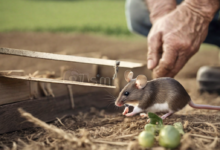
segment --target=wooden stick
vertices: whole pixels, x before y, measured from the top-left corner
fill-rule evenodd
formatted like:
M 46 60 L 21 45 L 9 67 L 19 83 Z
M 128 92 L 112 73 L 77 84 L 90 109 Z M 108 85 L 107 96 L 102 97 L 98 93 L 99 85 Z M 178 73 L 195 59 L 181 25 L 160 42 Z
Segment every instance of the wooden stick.
M 114 138 L 114 139 L 118 139 L 125 138 L 133 137 L 139 134 L 140 133 L 135 133 L 133 134 L 125 135 Z
M 195 137 L 198 137 L 208 139 L 215 139 L 216 137 L 205 136 L 196 134 L 188 134 Z M 218 137 L 218 139 L 219 139 L 219 138 Z
M 74 97 L 73 94 L 72 85 L 67 85 L 67 86 L 69 93 L 71 104 L 71 105 L 73 109 L 75 105 L 74 101 Z
M 94 58 L 84 57 L 68 55 L 54 54 L 53 53 L 37 52 L 32 51 L 15 49 L 7 48 L 0 48 L 0 54 L 14 55 L 18 56 L 27 57 L 37 58 L 55 60 L 64 61 L 80 63 L 95 64 L 100 65 L 111 66 L 115 66 L 116 62 L 116 60 L 110 60 Z M 120 67 L 129 68 L 135 68 L 144 66 L 146 64 L 121 61 L 120 63 Z
M 129 144 L 125 142 L 120 142 L 110 141 L 106 141 L 96 140 L 92 140 L 92 142 L 96 143 L 100 143 L 114 145 L 122 146 L 126 146 Z
M 45 78 L 41 78 L 26 76 L 11 76 L 1 75 L 0 77 L 2 77 L 16 79 L 31 81 L 36 81 L 45 82 L 54 83 L 65 84 L 74 85 L 89 86 L 96 87 L 111 88 L 116 88 L 115 86 L 111 86 L 100 84 L 88 83 L 84 82 L 72 81 L 65 80 L 55 79 Z

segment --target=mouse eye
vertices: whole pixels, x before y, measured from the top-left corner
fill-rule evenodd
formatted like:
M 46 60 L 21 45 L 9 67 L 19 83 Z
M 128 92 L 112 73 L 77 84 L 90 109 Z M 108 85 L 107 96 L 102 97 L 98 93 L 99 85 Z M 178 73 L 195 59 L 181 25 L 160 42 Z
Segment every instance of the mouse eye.
M 125 96 L 128 96 L 129 94 L 128 90 L 127 92 L 126 90 L 124 93 Z

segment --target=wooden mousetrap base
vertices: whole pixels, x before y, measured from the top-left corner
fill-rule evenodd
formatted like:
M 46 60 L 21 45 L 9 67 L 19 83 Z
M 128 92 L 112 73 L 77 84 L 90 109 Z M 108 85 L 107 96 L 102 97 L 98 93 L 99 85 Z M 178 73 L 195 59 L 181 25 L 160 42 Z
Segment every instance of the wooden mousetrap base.
M 31 59 L 38 58 L 50 60 L 48 63 L 54 63 L 54 60 L 67 63 L 75 70 L 80 70 L 80 73 L 86 73 L 90 78 L 94 77 L 98 74 L 104 82 L 108 78 L 112 80 L 111 84 L 95 83 L 88 81 L 83 82 L 78 80 L 74 81 L 64 79 L 61 72 L 60 76 L 52 77 L 48 77 L 43 74 L 36 75 L 35 73 L 29 75 L 25 74 L 23 70 L 16 70 L 0 71 L 0 134 L 30 127 L 32 127 L 32 124 L 26 122 L 20 115 L 17 109 L 21 108 L 43 121 L 48 122 L 55 120 L 65 115 L 71 114 L 75 111 L 79 111 L 85 107 L 95 107 L 107 109 L 109 105 L 109 101 L 105 100 L 105 96 L 114 93 L 118 94 L 120 87 L 124 85 L 124 71 L 128 69 L 136 70 L 136 74 L 143 74 L 146 70 L 146 66 L 144 63 L 128 61 L 121 61 L 119 67 L 120 67 L 117 78 L 111 79 L 113 76 L 117 75 L 116 66 L 117 62 L 116 60 L 112 60 L 97 58 L 71 56 L 56 54 L 13 49 L 5 48 L 0 48 L 0 54 L 22 56 L 22 59 Z M 36 62 L 40 64 L 40 61 Z

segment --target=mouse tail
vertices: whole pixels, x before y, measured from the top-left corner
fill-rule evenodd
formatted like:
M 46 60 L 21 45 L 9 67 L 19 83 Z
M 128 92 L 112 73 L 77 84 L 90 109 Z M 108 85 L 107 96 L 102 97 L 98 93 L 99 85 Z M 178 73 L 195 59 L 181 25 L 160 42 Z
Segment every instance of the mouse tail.
M 191 100 L 190 101 L 188 104 L 193 108 L 200 109 L 205 109 L 216 110 L 220 110 L 220 106 L 204 105 L 192 103 L 194 102 Z

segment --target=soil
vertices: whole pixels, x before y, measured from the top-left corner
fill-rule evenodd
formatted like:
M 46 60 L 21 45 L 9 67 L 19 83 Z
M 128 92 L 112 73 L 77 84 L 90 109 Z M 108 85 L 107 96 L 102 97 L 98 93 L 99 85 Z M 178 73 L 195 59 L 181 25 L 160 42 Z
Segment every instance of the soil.
M 143 130 L 144 126 L 147 122 L 147 118 L 142 118 L 138 115 L 131 117 L 125 117 L 118 111 L 116 107 L 110 111 L 97 109 L 92 107 L 89 111 L 82 111 L 63 118 L 59 118 L 55 121 L 48 124 L 45 124 L 39 120 L 37 120 L 31 115 L 21 111 L 21 114 L 26 117 L 28 121 L 34 123 L 37 127 L 0 135 L 0 141 L 1 149 L 88 149 L 100 149 L 104 150 L 109 149 L 141 149 L 137 143 L 137 135 Z M 41 33 L 0 33 L 0 47 L 8 47 L 12 48 L 66 54 L 76 54 L 83 53 L 98 52 L 111 59 L 129 59 L 146 60 L 147 46 L 145 39 L 139 41 L 135 40 L 125 40 L 100 36 L 76 34 L 63 34 Z M 197 110 L 187 106 L 184 109 L 164 120 L 165 125 L 171 125 L 175 122 L 183 122 L 185 134 L 182 136 L 181 145 L 177 149 L 185 150 L 188 149 L 212 149 L 217 150 L 220 146 L 220 118 L 219 111 L 203 110 Z M 208 65 L 214 66 L 219 64 L 218 59 L 218 52 L 217 48 L 204 46 L 186 65 L 175 78 L 184 86 L 194 102 L 203 104 L 220 105 L 220 97 L 215 93 L 206 93 L 200 94 L 196 76 L 198 70 L 201 66 Z M 60 66 L 53 62 L 39 60 L 35 61 L 31 59 L 12 56 L 0 55 L 0 66 L 1 70 L 23 69 L 27 72 L 32 73 L 38 70 L 44 71 L 49 70 L 59 70 Z M 163 150 L 156 141 L 153 150 Z M 113 102 L 114 100 L 110 95 L 109 99 Z

